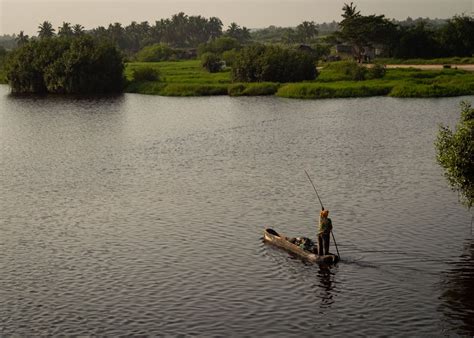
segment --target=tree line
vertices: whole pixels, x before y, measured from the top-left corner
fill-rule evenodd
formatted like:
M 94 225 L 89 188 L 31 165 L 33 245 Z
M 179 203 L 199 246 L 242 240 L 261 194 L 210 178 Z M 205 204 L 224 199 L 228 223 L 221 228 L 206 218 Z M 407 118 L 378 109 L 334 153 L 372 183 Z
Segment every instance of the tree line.
M 345 43 L 351 46 L 354 55 L 357 59 L 361 59 L 361 55 L 367 47 L 378 47 L 387 57 L 406 58 L 429 58 L 458 56 L 459 57 L 471 57 L 474 53 L 474 18 L 466 15 L 459 15 L 447 20 L 445 24 L 440 26 L 430 26 L 423 20 L 417 22 L 413 25 L 401 25 L 389 20 L 383 15 L 371 15 L 365 16 L 360 13 L 354 4 L 350 3 L 343 6 L 343 20 L 339 23 L 340 29 L 328 38 L 334 43 Z
M 189 16 L 182 12 L 174 15 L 170 18 L 158 20 L 152 25 L 147 21 L 139 23 L 133 21 L 128 26 L 124 26 L 120 23 L 115 23 L 111 24 L 107 27 L 101 26 L 85 31 L 83 26 L 78 24 L 72 25 L 66 21 L 56 30 L 49 21 L 45 21 L 38 26 L 38 39 L 50 38 L 55 36 L 64 37 L 69 37 L 87 34 L 100 39 L 106 39 L 117 45 L 122 51 L 129 55 L 137 52 L 144 47 L 150 45 L 159 43 L 166 44 L 172 47 L 179 48 L 194 48 L 201 44 L 212 40 L 223 35 L 234 38 L 241 42 L 245 42 L 250 40 L 250 30 L 233 22 L 224 31 L 222 21 L 216 17 L 207 18 L 200 16 Z M 36 37 L 30 37 L 22 31 L 14 37 L 19 46 Z
M 474 20 L 472 16 L 458 15 L 446 20 L 408 19 L 404 21 L 389 20 L 383 15 L 362 15 L 354 4 L 344 4 L 341 22 L 318 25 L 312 21 L 304 21 L 295 27 L 271 27 L 252 31 L 233 22 L 225 29 L 221 20 L 216 17 L 189 16 L 182 12 L 165 19 L 160 19 L 151 24 L 146 21 L 140 23 L 132 22 L 126 26 L 116 22 L 106 27 L 101 26 L 87 31 L 79 24 L 74 25 L 65 22 L 56 30 L 50 22 L 45 21 L 38 26 L 38 37 L 30 37 L 22 32 L 14 36 L 18 47 L 33 38 L 46 38 L 55 36 L 68 37 L 86 34 L 103 39 L 108 39 L 127 55 L 131 56 L 147 46 L 164 43 L 172 48 L 196 48 L 201 44 L 206 43 L 222 36 L 233 38 L 243 44 L 252 42 L 275 43 L 292 45 L 303 44 L 325 46 L 326 54 L 330 52 L 328 47 L 345 44 L 352 48 L 353 57 L 360 59 L 361 53 L 369 47 L 378 49 L 383 56 L 401 58 L 431 58 L 456 56 L 461 57 L 474 55 Z

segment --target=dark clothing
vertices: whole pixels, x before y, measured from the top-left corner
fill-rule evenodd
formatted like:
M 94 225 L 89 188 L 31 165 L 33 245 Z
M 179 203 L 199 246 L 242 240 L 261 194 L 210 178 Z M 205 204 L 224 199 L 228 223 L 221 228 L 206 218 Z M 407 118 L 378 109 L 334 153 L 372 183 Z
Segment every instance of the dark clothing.
M 319 222 L 318 244 L 318 255 L 325 255 L 329 254 L 330 238 L 330 234 L 332 230 L 332 223 L 331 219 L 327 218 L 321 216 Z
M 326 233 L 322 233 L 318 234 L 318 255 L 327 255 L 329 254 L 330 238 L 330 232 L 324 232 Z
M 320 217 L 319 226 L 319 233 L 326 232 L 324 233 L 329 233 L 332 229 L 332 222 L 330 218 L 326 218 Z

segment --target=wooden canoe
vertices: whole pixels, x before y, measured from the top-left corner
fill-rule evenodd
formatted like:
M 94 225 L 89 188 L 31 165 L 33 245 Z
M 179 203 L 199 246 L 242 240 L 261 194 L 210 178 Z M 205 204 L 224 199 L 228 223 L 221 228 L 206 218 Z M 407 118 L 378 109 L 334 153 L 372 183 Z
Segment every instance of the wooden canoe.
M 264 231 L 264 241 L 283 249 L 297 256 L 306 261 L 314 263 L 334 264 L 339 261 L 339 256 L 334 254 L 322 255 L 324 256 L 317 255 L 312 252 L 304 250 L 303 248 L 290 242 L 288 237 L 278 233 L 274 230 L 270 228 L 266 228 Z

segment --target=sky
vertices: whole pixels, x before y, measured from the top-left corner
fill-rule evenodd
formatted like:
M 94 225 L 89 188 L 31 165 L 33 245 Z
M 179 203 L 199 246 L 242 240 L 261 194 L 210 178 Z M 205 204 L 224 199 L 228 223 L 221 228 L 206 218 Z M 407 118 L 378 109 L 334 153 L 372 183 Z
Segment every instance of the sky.
M 141 22 L 148 21 L 152 24 L 156 20 L 169 17 L 174 14 L 182 11 L 189 15 L 201 15 L 205 17 L 218 16 L 226 26 L 233 22 L 249 28 L 262 28 L 271 25 L 286 27 L 295 26 L 303 21 L 313 21 L 317 23 L 336 21 L 340 21 L 343 4 L 351 0 L 342 1 L 336 0 L 135 0 L 101 0 L 97 1 L 83 0 L 0 0 L 0 35 L 17 33 L 22 30 L 29 35 L 36 35 L 38 25 L 45 20 L 50 21 L 56 29 L 64 21 L 74 24 L 78 23 L 89 29 L 102 25 L 107 27 L 109 23 L 119 22 L 126 26 L 133 21 Z M 457 14 L 463 14 L 474 15 L 474 0 L 352 0 L 354 3 L 363 15 L 376 14 L 383 14 L 389 18 L 401 19 L 422 17 L 437 18 L 449 18 Z

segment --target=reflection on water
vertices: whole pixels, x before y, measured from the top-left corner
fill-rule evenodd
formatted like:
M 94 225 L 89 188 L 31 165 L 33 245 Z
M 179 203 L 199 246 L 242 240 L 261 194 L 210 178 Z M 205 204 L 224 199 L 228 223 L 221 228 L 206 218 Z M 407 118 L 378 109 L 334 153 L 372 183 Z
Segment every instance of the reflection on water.
M 450 330 L 454 330 L 458 335 L 474 336 L 474 244 L 471 240 L 465 244 L 463 253 L 458 261 L 451 263 L 451 268 L 443 275 L 442 286 L 442 292 L 441 299 L 443 302 L 440 307 L 446 318 L 447 323 L 445 329 Z
M 320 265 L 317 275 L 319 279 L 319 295 L 322 300 L 320 304 L 320 308 L 326 308 L 331 306 L 334 302 L 333 292 L 334 286 L 334 281 L 337 269 L 336 266 L 332 268 L 328 266 Z

